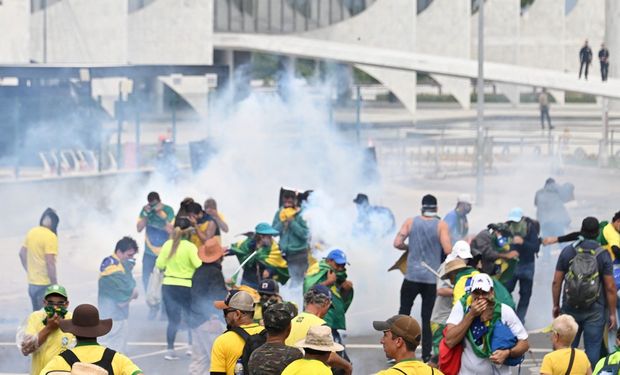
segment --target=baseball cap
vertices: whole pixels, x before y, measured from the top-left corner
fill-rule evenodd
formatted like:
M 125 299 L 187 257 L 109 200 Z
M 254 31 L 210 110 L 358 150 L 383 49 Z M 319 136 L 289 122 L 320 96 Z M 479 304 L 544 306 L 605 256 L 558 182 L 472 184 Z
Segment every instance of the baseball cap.
M 369 199 L 367 195 L 362 193 L 358 193 L 353 202 L 357 204 L 366 203 L 370 202 L 369 201 Z
M 437 207 L 437 201 L 436 197 L 430 194 L 426 194 L 422 199 L 422 209 L 436 209 Z
M 460 194 L 457 198 L 457 203 L 463 203 L 472 204 L 472 200 L 471 195 L 467 194 Z
M 44 298 L 48 296 L 53 294 L 57 294 L 66 298 L 68 298 L 68 296 L 66 290 L 63 286 L 56 284 L 51 284 L 53 285 L 48 286 L 45 291 Z
M 401 337 L 408 342 L 416 345 L 420 343 L 421 335 L 421 329 L 419 323 L 412 317 L 405 315 L 395 315 L 385 321 L 373 321 L 373 328 L 378 331 L 385 331 L 389 330 L 396 335 Z
M 471 284 L 470 288 L 471 292 L 477 290 L 481 290 L 485 292 L 489 292 L 493 287 L 493 282 L 491 278 L 488 274 L 480 273 L 473 276 L 471 280 Z
M 259 294 L 274 295 L 275 295 L 279 293 L 279 288 L 278 284 L 275 280 L 271 279 L 262 279 L 259 285 L 258 292 Z
M 280 233 L 276 230 L 270 225 L 267 223 L 263 222 L 258 224 L 257 224 L 255 228 L 255 232 L 258 234 L 265 235 L 269 235 L 276 236 Z
M 508 215 L 508 221 L 518 222 L 522 219 L 523 215 L 523 210 L 519 207 L 513 207 L 510 211 Z
M 268 307 L 263 313 L 263 319 L 265 328 L 269 329 L 282 330 L 286 329 L 295 315 L 295 313 L 290 303 L 277 303 Z
M 454 245 L 450 254 L 447 255 L 445 262 L 446 264 L 455 259 L 459 258 L 464 260 L 473 258 L 470 245 L 465 241 L 459 239 Z
M 309 289 L 309 291 L 313 291 L 314 293 L 319 295 L 323 295 L 327 297 L 328 297 L 330 301 L 332 298 L 332 294 L 328 287 L 324 285 L 321 284 L 317 284 L 315 285 Z
M 224 301 L 215 301 L 214 306 L 218 309 L 222 310 L 227 309 L 233 309 L 248 312 L 254 311 L 254 301 L 251 295 L 245 291 L 235 290 L 231 290 Z
M 587 217 L 583 219 L 581 227 L 581 234 L 585 237 L 591 239 L 595 238 L 598 236 L 599 230 L 599 221 L 594 217 Z
M 328 260 L 333 260 L 336 264 L 341 265 L 349 264 L 347 260 L 346 254 L 341 250 L 339 249 L 334 249 L 329 252 L 326 258 Z

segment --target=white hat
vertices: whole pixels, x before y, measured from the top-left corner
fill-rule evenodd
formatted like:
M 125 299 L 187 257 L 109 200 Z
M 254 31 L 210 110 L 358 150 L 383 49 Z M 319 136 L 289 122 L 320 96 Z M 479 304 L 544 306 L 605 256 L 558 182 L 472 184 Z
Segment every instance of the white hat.
M 460 194 L 457 198 L 457 203 L 463 203 L 472 204 L 472 199 L 470 194 Z
M 470 244 L 465 241 L 459 239 L 454 245 L 450 254 L 447 255 L 445 262 L 446 264 L 452 260 L 459 258 L 465 260 L 474 258 L 471 252 Z
M 334 342 L 331 329 L 327 326 L 312 326 L 308 331 L 305 339 L 299 341 L 294 345 L 301 348 L 307 348 L 319 351 L 330 352 L 338 352 L 344 350 L 343 346 Z
M 489 292 L 493 287 L 493 281 L 489 275 L 484 273 L 480 273 L 473 276 L 471 280 L 470 292 L 477 290 L 481 290 L 485 292 Z

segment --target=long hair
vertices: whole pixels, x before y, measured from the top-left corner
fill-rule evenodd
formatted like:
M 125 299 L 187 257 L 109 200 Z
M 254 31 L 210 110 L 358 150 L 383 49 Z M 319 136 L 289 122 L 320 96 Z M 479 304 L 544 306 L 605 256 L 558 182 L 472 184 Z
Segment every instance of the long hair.
M 177 216 L 175 220 L 174 226 L 174 230 L 172 234 L 172 239 L 173 241 L 170 253 L 167 258 L 170 259 L 175 255 L 179 245 L 184 236 L 189 235 L 192 228 L 191 223 L 187 217 L 183 216 Z

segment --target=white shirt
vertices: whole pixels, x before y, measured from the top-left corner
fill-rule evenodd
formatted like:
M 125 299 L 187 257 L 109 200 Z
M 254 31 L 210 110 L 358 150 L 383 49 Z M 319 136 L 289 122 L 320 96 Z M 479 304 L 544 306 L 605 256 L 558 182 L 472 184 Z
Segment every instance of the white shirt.
M 477 356 L 468 340 L 464 337 L 464 349 L 461 361 L 460 375 L 511 375 L 510 366 L 501 365 L 497 366 L 491 362 L 488 358 L 481 358 Z M 511 332 L 516 336 L 518 340 L 526 340 L 528 337 L 527 331 L 511 307 L 501 303 L 501 321 L 510 328 Z M 462 303 L 457 302 L 453 307 L 446 324 L 452 324 L 457 325 L 463 320 L 464 314 Z

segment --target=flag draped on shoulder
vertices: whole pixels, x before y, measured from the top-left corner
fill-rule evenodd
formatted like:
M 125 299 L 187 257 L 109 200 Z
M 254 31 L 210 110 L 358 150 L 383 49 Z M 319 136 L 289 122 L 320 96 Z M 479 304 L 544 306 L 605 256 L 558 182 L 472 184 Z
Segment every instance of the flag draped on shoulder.
M 254 268 L 257 263 L 261 264 L 274 272 L 273 279 L 284 285 L 289 280 L 288 266 L 286 260 L 283 258 L 277 243 L 274 241 L 270 247 L 266 247 L 256 248 L 256 242 L 253 238 L 249 237 L 230 246 L 230 250 L 237 256 L 239 263 L 248 262 L 243 266 L 244 271 Z
M 353 289 L 344 296 L 341 291 L 340 286 L 347 278 L 347 271 L 336 271 L 336 283 L 330 287 L 332 294 L 332 303 L 324 320 L 329 327 L 335 329 L 346 329 L 346 319 L 345 314 L 352 302 L 354 294 Z M 323 259 L 321 261 L 310 266 L 306 274 L 304 281 L 304 293 L 313 286 L 326 280 L 328 271 L 332 268 Z

